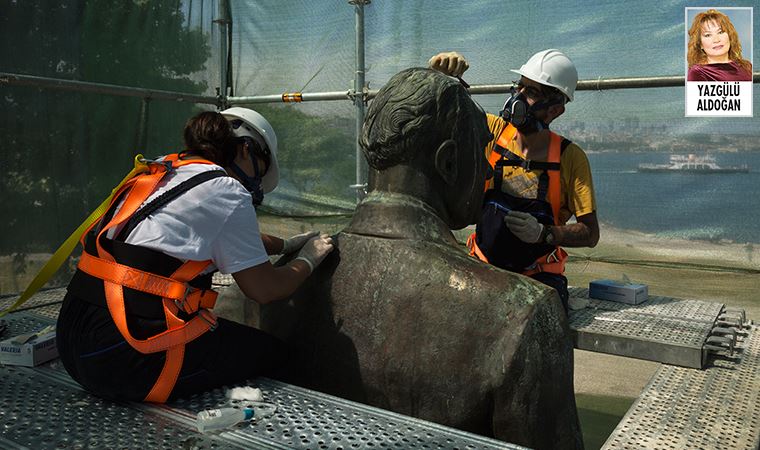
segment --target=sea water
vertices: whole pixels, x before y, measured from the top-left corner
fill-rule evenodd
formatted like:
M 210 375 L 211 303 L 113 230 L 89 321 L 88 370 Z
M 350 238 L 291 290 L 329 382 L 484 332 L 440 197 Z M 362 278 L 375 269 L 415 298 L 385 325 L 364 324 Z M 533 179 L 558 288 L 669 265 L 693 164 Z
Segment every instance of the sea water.
M 654 173 L 636 172 L 640 163 L 667 164 L 669 157 L 668 153 L 642 152 L 601 152 L 588 154 L 595 187 L 599 222 L 618 228 L 634 230 L 653 234 L 658 237 L 745 243 L 760 243 L 760 152 L 712 152 L 720 166 L 748 164 L 751 173 L 724 174 Z

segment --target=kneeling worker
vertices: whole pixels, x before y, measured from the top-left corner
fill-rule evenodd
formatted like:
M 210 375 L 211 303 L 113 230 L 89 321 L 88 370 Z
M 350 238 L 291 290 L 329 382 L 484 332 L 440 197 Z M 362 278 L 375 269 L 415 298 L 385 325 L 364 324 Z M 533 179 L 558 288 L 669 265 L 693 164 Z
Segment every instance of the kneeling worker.
M 248 297 L 262 304 L 289 297 L 333 248 L 331 238 L 314 232 L 284 240 L 260 233 L 255 208 L 278 183 L 277 142 L 272 126 L 257 112 L 242 108 L 231 108 L 222 112 L 203 112 L 190 119 L 184 129 L 185 150 L 148 163 L 144 170 L 124 184 L 115 194 L 107 212 L 82 236 L 83 252 L 77 270 L 68 287 L 57 325 L 59 354 L 68 373 L 87 390 L 102 397 L 121 400 L 160 402 L 273 372 L 286 360 L 285 344 L 260 330 L 215 317 L 211 312 L 217 293 L 210 289 L 212 272 L 231 273 L 242 291 Z M 299 252 L 297 257 L 282 267 L 272 267 L 267 255 Z
M 494 138 L 484 150 L 494 173 L 493 179 L 488 181 L 482 213 L 475 232 L 468 241 L 469 253 L 490 264 L 529 276 L 556 289 L 567 311 L 569 295 L 563 269 L 567 254 L 561 247 L 594 247 L 600 238 L 590 166 L 585 152 L 577 145 L 549 130 L 549 124 L 565 112 L 565 103 L 572 101 L 578 78 L 575 66 L 567 56 L 557 50 L 551 49 L 537 52 L 518 70 L 511 70 L 521 76 L 498 117 L 488 113 L 487 121 Z M 448 75 L 459 77 L 470 66 L 461 54 L 450 52 L 437 54 L 429 60 L 430 67 Z M 578 223 L 566 224 L 573 215 Z

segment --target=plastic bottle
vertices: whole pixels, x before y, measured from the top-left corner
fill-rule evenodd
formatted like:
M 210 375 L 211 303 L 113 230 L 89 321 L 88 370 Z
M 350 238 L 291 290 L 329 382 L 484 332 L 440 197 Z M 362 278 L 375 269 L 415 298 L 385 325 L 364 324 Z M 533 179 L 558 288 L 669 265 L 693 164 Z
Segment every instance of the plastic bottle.
M 254 418 L 254 409 L 250 408 L 239 409 L 226 407 L 228 408 L 213 409 L 201 411 L 197 415 L 196 425 L 199 432 L 203 433 L 209 431 L 230 427 L 242 421 Z

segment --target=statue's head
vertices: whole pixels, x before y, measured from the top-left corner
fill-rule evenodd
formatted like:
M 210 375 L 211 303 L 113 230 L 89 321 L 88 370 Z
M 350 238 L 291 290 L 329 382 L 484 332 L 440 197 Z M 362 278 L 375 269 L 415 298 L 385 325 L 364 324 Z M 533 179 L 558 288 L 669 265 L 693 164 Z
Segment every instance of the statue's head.
M 482 204 L 485 181 L 490 175 L 490 169 L 484 154 L 484 148 L 491 137 L 484 112 L 472 99 L 462 84 L 455 79 L 429 69 L 411 68 L 398 73 L 389 80 L 370 104 L 361 133 L 360 144 L 371 168 L 375 169 L 369 188 L 373 190 L 385 190 L 419 196 L 437 206 L 439 214 L 451 228 L 457 229 L 476 222 Z

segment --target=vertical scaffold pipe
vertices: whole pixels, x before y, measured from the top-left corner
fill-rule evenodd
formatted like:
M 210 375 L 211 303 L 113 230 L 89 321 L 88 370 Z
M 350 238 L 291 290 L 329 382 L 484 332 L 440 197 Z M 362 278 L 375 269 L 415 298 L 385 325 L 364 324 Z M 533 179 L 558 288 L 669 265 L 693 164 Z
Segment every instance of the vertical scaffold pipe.
M 149 116 L 149 108 L 150 98 L 144 96 L 141 100 L 141 104 L 138 122 L 138 127 L 137 131 L 136 144 L 132 157 L 139 153 L 145 153 L 147 150 L 148 124 Z
M 354 102 L 356 109 L 356 182 L 354 186 L 356 189 L 357 203 L 362 200 L 366 192 L 366 181 L 367 167 L 364 160 L 359 142 L 365 113 L 365 103 L 366 99 L 365 90 L 365 57 L 364 34 L 364 6 L 370 3 L 372 0 L 349 0 L 349 4 L 353 5 L 355 9 L 356 60 L 355 65 L 354 96 Z
M 228 70 L 228 51 L 229 53 L 228 43 L 231 21 L 228 0 L 219 0 L 218 7 L 218 18 L 214 22 L 218 24 L 219 28 L 219 42 L 220 84 L 219 98 L 224 108 L 226 105 L 226 100 L 229 94 L 228 89 L 228 81 L 229 77 Z

